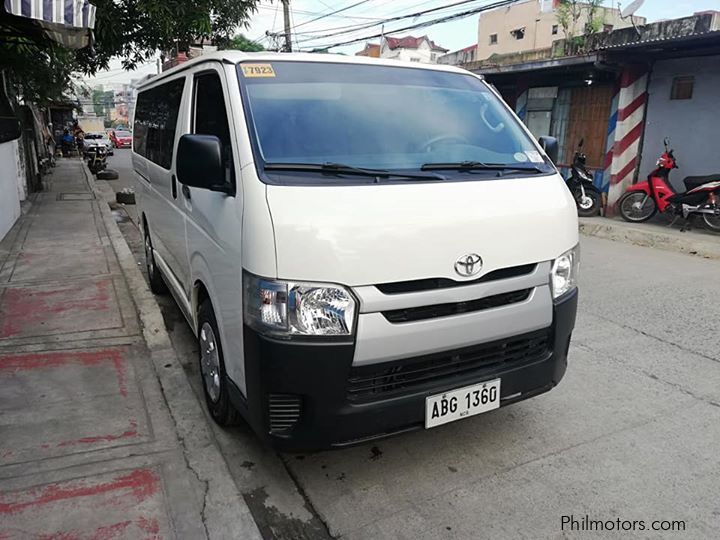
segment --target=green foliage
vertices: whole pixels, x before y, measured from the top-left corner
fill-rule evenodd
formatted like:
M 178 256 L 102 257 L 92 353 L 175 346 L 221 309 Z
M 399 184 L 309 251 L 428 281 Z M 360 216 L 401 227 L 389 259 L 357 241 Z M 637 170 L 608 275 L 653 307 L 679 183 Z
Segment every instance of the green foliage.
M 250 16 L 256 9 L 257 0 L 92 0 L 97 8 L 93 47 L 75 51 L 68 50 L 44 37 L 40 32 L 29 34 L 11 27 L 6 21 L 0 20 L 0 69 L 10 75 L 11 83 L 26 100 L 42 104 L 61 99 L 70 86 L 72 73 L 92 74 L 108 66 L 111 57 L 121 57 L 124 69 L 132 69 L 152 57 L 157 51 L 186 50 L 191 43 L 202 39 L 218 45 L 231 42 L 239 27 L 247 26 Z
M 250 15 L 255 11 L 258 0 L 94 0 L 97 10 L 95 30 L 95 54 L 91 56 L 87 51 L 81 51 L 82 61 L 90 71 L 107 66 L 109 59 L 114 56 L 121 56 L 125 69 L 131 69 L 154 55 L 156 50 L 165 51 L 175 50 L 186 51 L 191 43 L 202 40 L 217 44 L 230 42 L 239 27 L 248 25 Z
M 92 92 L 92 96 L 93 110 L 98 117 L 106 116 L 110 108 L 114 107 L 114 93 L 112 90 L 106 91 L 95 89 Z
M 581 30 L 581 34 L 587 35 L 599 31 L 602 27 L 604 20 L 599 8 L 602 7 L 604 0 L 561 0 L 556 9 L 556 20 L 563 31 L 565 39 L 573 40 L 578 32 L 578 24 L 581 18 L 586 21 L 583 28 Z
M 65 99 L 64 93 L 71 86 L 73 73 L 77 71 L 80 67 L 75 58 L 73 52 L 48 40 L 39 40 L 20 36 L 16 36 L 0 41 L 0 69 L 5 69 L 9 83 L 17 94 L 22 95 L 25 100 L 42 105 Z
M 247 38 L 241 33 L 224 43 L 220 43 L 219 46 L 222 49 L 227 49 L 238 50 L 248 52 L 257 52 L 265 50 L 265 49 L 262 45 Z

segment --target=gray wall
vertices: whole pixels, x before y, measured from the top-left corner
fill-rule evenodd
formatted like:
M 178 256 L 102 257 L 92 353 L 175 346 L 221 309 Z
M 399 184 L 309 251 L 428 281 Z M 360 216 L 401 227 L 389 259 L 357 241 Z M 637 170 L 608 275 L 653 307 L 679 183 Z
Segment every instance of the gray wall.
M 655 63 L 650 79 L 647 118 L 640 170 L 640 181 L 644 180 L 649 172 L 655 168 L 655 162 L 662 152 L 664 136 L 669 137 L 680 169 L 672 171 L 670 178 L 675 188 L 683 188 L 682 179 L 687 176 L 720 173 L 720 55 L 659 61 Z M 695 76 L 693 96 L 691 100 L 670 100 L 672 81 L 675 76 Z

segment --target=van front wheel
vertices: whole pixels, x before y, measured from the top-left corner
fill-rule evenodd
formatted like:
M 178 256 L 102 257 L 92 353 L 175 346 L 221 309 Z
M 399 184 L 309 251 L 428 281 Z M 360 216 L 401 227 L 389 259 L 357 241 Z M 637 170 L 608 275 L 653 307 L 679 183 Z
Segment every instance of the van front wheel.
M 221 343 L 220 342 L 217 322 L 210 301 L 206 300 L 201 304 L 198 314 L 198 337 L 200 370 L 207 407 L 214 421 L 221 426 L 228 426 L 236 424 L 239 419 L 239 414 L 230 402 L 228 390 L 228 382 Z
M 151 291 L 157 295 L 161 295 L 167 293 L 167 286 L 164 281 L 160 271 L 155 263 L 154 252 L 152 247 L 152 243 L 147 225 L 146 223 L 143 228 L 144 230 L 144 249 L 147 275 Z

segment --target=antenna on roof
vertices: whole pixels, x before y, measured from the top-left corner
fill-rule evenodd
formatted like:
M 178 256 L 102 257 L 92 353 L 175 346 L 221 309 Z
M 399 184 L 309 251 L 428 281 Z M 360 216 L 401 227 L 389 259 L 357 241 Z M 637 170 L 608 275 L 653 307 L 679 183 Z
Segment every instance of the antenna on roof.
M 628 6 L 621 10 L 620 16 L 624 19 L 633 16 L 638 9 L 644 4 L 644 0 L 633 0 Z M 618 4 L 619 8 L 620 6 L 619 2 Z
M 644 0 L 633 0 L 628 6 L 621 10 L 620 14 L 620 18 L 624 20 L 629 18 L 632 25 L 638 36 L 641 37 L 641 32 L 637 27 L 634 20 L 634 15 L 637 10 L 644 4 Z M 622 8 L 620 2 L 618 2 L 618 9 Z

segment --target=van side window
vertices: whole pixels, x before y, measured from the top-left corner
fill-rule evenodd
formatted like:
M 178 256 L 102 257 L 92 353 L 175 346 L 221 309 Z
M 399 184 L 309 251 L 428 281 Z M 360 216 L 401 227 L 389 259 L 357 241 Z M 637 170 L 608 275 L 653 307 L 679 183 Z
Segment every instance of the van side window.
M 221 143 L 228 176 L 227 180 L 232 183 L 232 151 L 228 119 L 220 76 L 215 72 L 201 74 L 195 77 L 194 108 L 193 133 L 197 134 L 218 136 Z
M 167 170 L 171 168 L 178 115 L 186 78 L 181 78 L 140 93 L 137 98 L 133 136 L 134 151 Z

